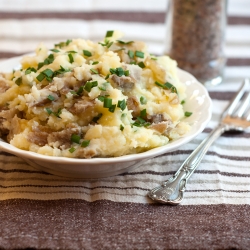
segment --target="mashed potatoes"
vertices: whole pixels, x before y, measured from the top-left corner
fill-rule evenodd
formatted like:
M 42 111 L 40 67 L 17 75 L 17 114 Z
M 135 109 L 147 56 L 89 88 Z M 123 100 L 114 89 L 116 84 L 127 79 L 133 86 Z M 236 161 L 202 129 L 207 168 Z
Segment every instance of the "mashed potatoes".
M 41 44 L 37 49 L 35 55 L 23 57 L 20 69 L 8 74 L 3 72 L 0 76 L 0 135 L 11 144 L 21 149 L 27 150 L 46 155 L 82 158 L 101 157 L 112 157 L 141 152 L 167 144 L 171 140 L 184 135 L 190 128 L 188 124 L 182 121 L 184 113 L 181 101 L 185 99 L 185 85 L 179 81 L 176 71 L 177 67 L 176 62 L 166 56 L 158 57 L 150 55 L 145 44 L 138 41 L 127 41 L 121 40 L 121 34 L 117 31 L 108 31 L 104 41 L 97 43 L 80 39 L 68 40 L 55 45 L 54 49 L 49 50 Z

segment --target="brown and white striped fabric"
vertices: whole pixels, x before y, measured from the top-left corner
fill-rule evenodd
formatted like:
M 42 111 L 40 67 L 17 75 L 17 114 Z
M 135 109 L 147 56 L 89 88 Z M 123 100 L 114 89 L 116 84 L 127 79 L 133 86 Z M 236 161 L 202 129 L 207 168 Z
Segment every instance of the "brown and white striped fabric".
M 228 60 L 225 72 L 225 80 L 220 86 L 208 88 L 213 104 L 213 115 L 211 121 L 203 132 L 192 141 L 173 152 L 149 160 L 133 171 L 114 177 L 91 180 L 79 180 L 60 177 L 36 170 L 17 157 L 0 151 L 0 249 L 250 249 L 250 130 L 244 133 L 224 134 L 212 145 L 198 169 L 189 181 L 184 200 L 181 205 L 174 207 L 154 203 L 146 197 L 148 191 L 172 175 L 192 151 L 218 123 L 220 114 L 240 85 L 243 79 L 250 76 L 250 0 L 228 0 L 228 25 L 226 29 L 226 45 L 225 50 Z M 163 53 L 166 30 L 164 23 L 167 4 L 167 0 L 125 0 L 104 0 L 63 0 L 59 1 L 29 0 L 0 0 L 0 61 L 32 51 L 41 41 L 49 47 L 63 40 L 74 38 L 101 40 L 107 30 L 119 29 L 125 33 L 128 40 L 144 40 L 148 45 L 151 53 L 159 55 Z

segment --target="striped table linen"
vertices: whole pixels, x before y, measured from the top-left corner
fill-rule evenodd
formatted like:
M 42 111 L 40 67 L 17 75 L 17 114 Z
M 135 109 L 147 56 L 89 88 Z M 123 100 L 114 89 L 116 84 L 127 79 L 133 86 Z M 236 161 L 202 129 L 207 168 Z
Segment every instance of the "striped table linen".
M 149 160 L 133 171 L 109 178 L 86 180 L 70 179 L 56 176 L 34 169 L 18 157 L 0 151 L 0 249 L 134 249 L 229 249 L 250 249 L 250 132 L 223 134 L 210 148 L 199 167 L 189 181 L 183 202 L 177 207 L 156 204 L 147 197 L 147 192 L 171 176 L 187 157 L 217 124 L 221 113 L 239 87 L 244 78 L 250 78 L 250 0 L 228 0 L 228 24 L 226 30 L 226 43 L 225 52 L 228 59 L 223 83 L 215 87 L 207 87 L 213 102 L 213 114 L 211 120 L 203 132 L 190 142 L 177 150 Z M 102 39 L 107 30 L 123 30 L 127 40 L 142 40 L 146 42 L 152 54 L 160 55 L 164 53 L 166 28 L 164 24 L 168 0 L 127 1 L 75 0 L 48 1 L 40 0 L 0 0 L 0 62 L 12 57 L 33 51 L 40 42 L 52 48 L 54 44 L 68 39 L 77 38 L 89 39 L 97 41 Z

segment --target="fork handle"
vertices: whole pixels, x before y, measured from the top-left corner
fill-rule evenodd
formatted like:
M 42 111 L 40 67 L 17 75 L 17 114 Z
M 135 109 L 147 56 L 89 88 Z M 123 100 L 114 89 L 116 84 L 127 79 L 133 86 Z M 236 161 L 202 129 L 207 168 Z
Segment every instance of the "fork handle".
M 162 185 L 151 190 L 148 194 L 150 198 L 159 202 L 173 205 L 177 205 L 182 201 L 187 182 L 187 181 L 198 166 L 201 161 L 211 145 L 219 136 L 227 130 L 227 125 L 223 124 L 219 124 L 209 135 L 208 137 L 204 139 L 200 145 L 195 149 L 183 163 L 176 173 L 172 177 L 166 181 L 162 183 Z

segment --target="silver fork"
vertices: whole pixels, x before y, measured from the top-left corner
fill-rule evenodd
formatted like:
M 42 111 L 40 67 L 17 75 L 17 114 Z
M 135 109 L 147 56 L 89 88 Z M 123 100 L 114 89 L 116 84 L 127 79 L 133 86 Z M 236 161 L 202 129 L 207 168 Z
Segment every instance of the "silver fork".
M 196 148 L 184 162 L 175 174 L 171 178 L 164 182 L 159 186 L 151 190 L 148 194 L 149 197 L 157 202 L 174 205 L 178 205 L 183 199 L 186 188 L 187 182 L 190 177 L 198 166 L 201 161 L 211 145 L 221 134 L 225 132 L 230 130 L 243 131 L 249 127 L 250 127 L 250 99 L 249 80 L 245 79 L 241 87 L 233 99 L 223 113 L 222 113 L 220 122 L 218 126 L 213 130 L 207 138 L 203 140 L 201 144 Z

